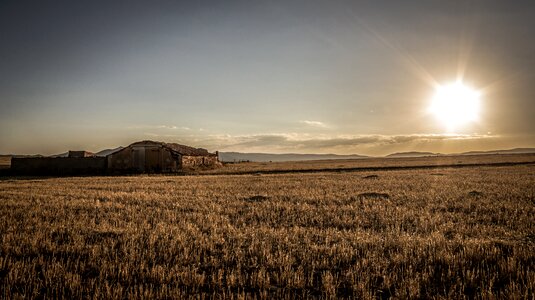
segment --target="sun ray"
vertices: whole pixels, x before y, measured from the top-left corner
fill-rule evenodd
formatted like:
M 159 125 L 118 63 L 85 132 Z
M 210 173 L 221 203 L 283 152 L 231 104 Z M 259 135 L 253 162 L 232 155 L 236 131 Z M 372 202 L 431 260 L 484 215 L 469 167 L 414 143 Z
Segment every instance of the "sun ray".
M 477 15 L 470 15 L 470 18 L 466 17 L 464 20 L 462 29 L 460 33 L 458 50 L 457 69 L 457 79 L 462 81 L 463 80 L 468 68 L 472 54 L 473 49 L 476 41 L 476 37 L 478 30 L 478 25 L 480 22 L 480 17 Z M 471 5 L 468 2 L 467 5 Z
M 361 18 L 354 13 L 350 12 L 350 13 L 358 25 L 370 34 L 390 50 L 391 50 L 397 60 L 402 64 L 406 66 L 409 72 L 413 73 L 415 76 L 430 86 L 435 88 L 439 86 L 439 84 L 429 72 L 412 56 L 404 51 L 400 48 L 395 46 L 391 43 L 384 37 L 378 32 L 372 28 Z

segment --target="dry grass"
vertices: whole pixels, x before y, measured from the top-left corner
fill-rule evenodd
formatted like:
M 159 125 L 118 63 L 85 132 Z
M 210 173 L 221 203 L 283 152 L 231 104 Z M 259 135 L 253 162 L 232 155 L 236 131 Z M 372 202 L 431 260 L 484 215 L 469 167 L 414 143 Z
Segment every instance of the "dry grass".
M 11 165 L 11 156 L 9 155 L 0 155 L 0 169 L 5 169 L 10 167 Z
M 0 282 L 2 298 L 36 297 L 99 298 L 183 298 L 196 295 L 235 298 L 309 297 L 400 298 L 534 298 L 535 287 L 535 166 L 526 166 L 340 173 L 222 176 L 166 176 L 100 177 L 11 180 L 0 181 Z

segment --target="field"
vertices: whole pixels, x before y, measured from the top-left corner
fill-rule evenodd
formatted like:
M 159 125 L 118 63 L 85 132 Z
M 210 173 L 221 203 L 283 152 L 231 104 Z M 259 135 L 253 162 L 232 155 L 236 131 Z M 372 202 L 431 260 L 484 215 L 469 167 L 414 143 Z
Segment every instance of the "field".
M 234 174 L 267 173 L 308 172 L 321 172 L 327 170 L 336 172 L 345 171 L 362 171 L 363 169 L 374 170 L 383 170 L 387 169 L 394 170 L 398 169 L 425 168 L 440 166 L 465 167 L 490 164 L 500 164 L 504 165 L 531 162 L 535 162 L 535 154 L 501 154 L 499 155 L 459 155 L 443 156 L 396 158 L 371 158 L 339 160 L 325 160 L 290 162 L 256 162 L 232 164 L 227 164 L 225 168 L 213 170 L 205 170 L 199 173 L 210 174 Z
M 306 298 L 310 297 L 375 299 L 402 298 L 439 298 L 534 299 L 535 289 L 535 164 L 504 166 L 479 166 L 451 168 L 273 174 L 46 178 L 3 178 L 0 182 L 0 281 L 2 298 L 182 298 L 193 297 L 250 298 Z M 239 165 L 242 170 L 259 171 Z
M 2 169 L 9 168 L 11 164 L 11 156 L 9 155 L 0 155 L 0 169 Z

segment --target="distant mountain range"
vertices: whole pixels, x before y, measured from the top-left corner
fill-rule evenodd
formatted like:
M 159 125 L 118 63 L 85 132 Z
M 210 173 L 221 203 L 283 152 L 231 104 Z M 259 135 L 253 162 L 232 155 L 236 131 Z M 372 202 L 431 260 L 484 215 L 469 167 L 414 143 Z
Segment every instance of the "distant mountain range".
M 535 148 L 515 148 L 513 149 L 505 150 L 501 150 L 481 151 L 472 151 L 461 153 L 464 155 L 471 155 L 492 154 L 516 154 L 531 153 L 535 153 Z
M 119 147 L 112 149 L 108 149 L 102 150 L 94 154 L 97 156 L 106 156 L 119 150 L 123 149 L 125 147 L 120 146 Z
M 222 162 L 242 162 L 246 161 L 257 162 L 272 162 L 295 161 L 320 160 L 353 159 L 373 158 L 371 156 L 367 156 L 355 154 L 349 155 L 325 154 L 298 154 L 294 153 L 280 154 L 258 153 L 223 152 L 222 152 L 219 152 L 219 157 Z M 515 149 L 503 150 L 479 151 L 472 151 L 460 153 L 447 154 L 428 152 L 421 152 L 415 151 L 394 153 L 384 156 L 388 158 L 402 158 L 419 157 L 438 156 L 471 155 L 505 154 L 520 154 L 535 153 L 535 148 L 513 148 Z M 102 150 L 94 154 L 97 156 L 106 156 L 125 147 L 121 146 L 116 148 Z M 28 157 L 44 157 L 41 155 L 17 155 L 9 154 L 7 155 L 0 155 L 1 156 Z M 49 156 L 52 157 L 68 157 L 68 152 Z
M 393 158 L 412 157 L 417 157 L 436 156 L 440 156 L 445 154 L 426 152 L 419 152 L 413 151 L 411 152 L 400 152 L 387 155 L 384 157 Z
M 283 154 L 252 153 L 226 152 L 219 152 L 219 160 L 226 162 L 238 162 L 243 161 L 266 162 L 296 161 L 315 160 L 347 159 L 358 159 L 367 158 L 367 156 L 359 155 L 347 155 L 325 154 L 294 154 L 296 153 Z
M 503 150 L 479 151 L 472 151 L 459 153 L 445 154 L 441 153 L 423 152 L 418 152 L 414 151 L 410 152 L 403 152 L 390 154 L 384 157 L 396 158 L 396 157 L 400 158 L 407 157 L 416 157 L 439 156 L 444 156 L 467 155 L 477 155 L 500 154 L 522 154 L 535 153 L 535 148 L 513 148 L 515 149 Z
M 325 154 L 296 154 L 292 153 L 286 154 L 251 153 L 228 152 L 219 152 L 219 160 L 226 162 L 242 162 L 246 161 L 263 162 L 301 161 L 312 160 L 320 160 L 343 159 L 356 159 L 367 158 L 367 156 L 357 155 L 347 155 Z M 105 149 L 94 154 L 97 156 L 106 156 L 125 147 L 121 146 L 113 149 Z M 49 157 L 68 157 L 68 152 L 61 153 Z
M 243 161 L 266 162 L 296 161 L 315 160 L 348 159 L 357 159 L 370 158 L 370 156 L 356 155 L 358 154 L 348 155 L 324 154 L 278 154 L 256 153 L 224 152 L 219 152 L 220 160 L 224 162 L 238 162 Z M 428 152 L 420 152 L 416 151 L 406 152 L 400 152 L 387 155 L 384 157 L 391 158 L 400 158 L 419 157 L 455 155 L 474 155 L 497 154 L 516 154 L 535 153 L 535 148 L 514 148 L 516 149 L 503 150 L 481 151 L 474 151 L 459 153 L 447 154 Z
M 106 156 L 116 151 L 123 149 L 125 147 L 120 146 L 119 147 L 112 149 L 108 149 L 102 150 L 96 153 L 93 153 L 97 156 L 105 157 Z M 66 152 L 58 154 L 54 155 L 49 156 L 51 157 L 68 157 L 68 153 L 70 152 Z

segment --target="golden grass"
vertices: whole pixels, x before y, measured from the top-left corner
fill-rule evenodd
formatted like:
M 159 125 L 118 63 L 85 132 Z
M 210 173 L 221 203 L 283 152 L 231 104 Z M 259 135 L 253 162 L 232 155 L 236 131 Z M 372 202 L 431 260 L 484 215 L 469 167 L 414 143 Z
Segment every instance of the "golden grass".
M 96 177 L 6 180 L 0 181 L 0 282 L 2 298 L 58 298 L 181 298 L 197 296 L 231 298 L 349 297 L 366 299 L 383 298 L 534 298 L 535 288 L 535 166 L 522 166 L 427 170 L 269 175 Z
M 11 165 L 11 156 L 5 155 L 0 155 L 0 169 L 7 168 L 9 168 Z

